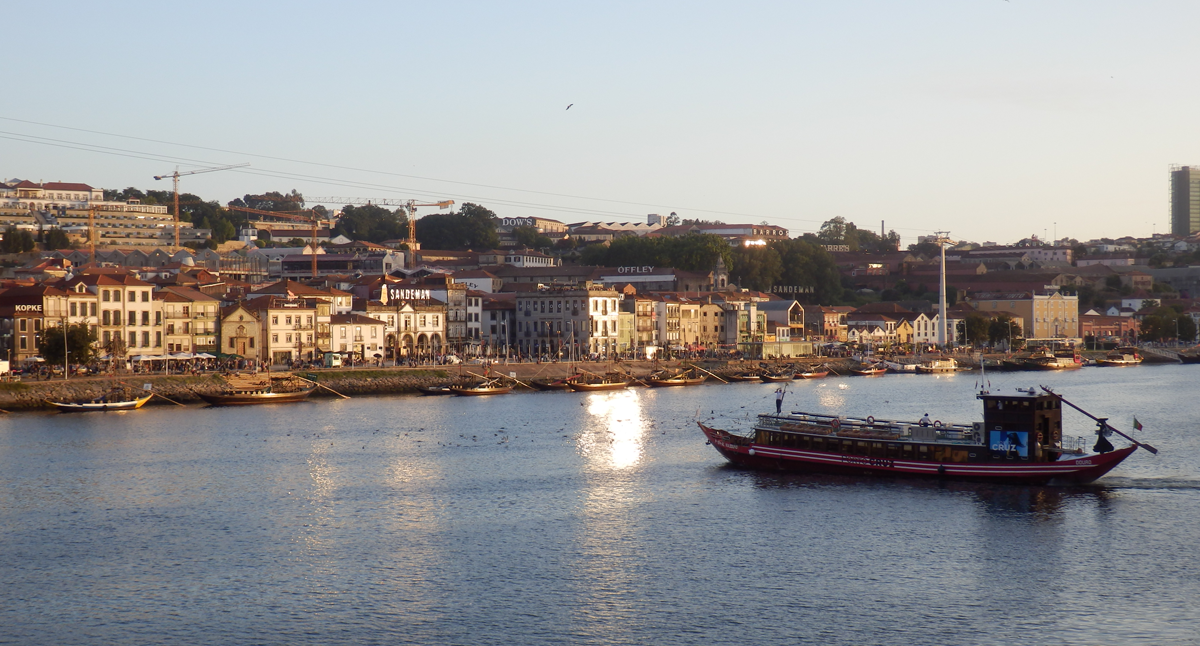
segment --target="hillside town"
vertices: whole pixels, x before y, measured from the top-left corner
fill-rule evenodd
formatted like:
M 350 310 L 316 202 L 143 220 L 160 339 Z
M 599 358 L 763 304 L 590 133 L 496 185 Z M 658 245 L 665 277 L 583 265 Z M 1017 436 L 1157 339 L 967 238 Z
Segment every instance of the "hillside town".
M 1191 345 L 1200 319 L 1200 235 L 1188 228 L 1146 238 L 1091 240 L 1025 238 L 1005 244 L 923 238 L 903 251 L 894 232 L 867 232 L 836 217 L 814 232 L 797 234 L 777 225 L 692 221 L 652 213 L 642 222 L 563 222 L 539 217 L 505 218 L 484 215 L 487 248 L 431 248 L 433 215 L 418 220 L 411 203 L 392 212 L 368 205 L 395 220 L 392 239 L 346 234 L 356 206 L 298 212 L 302 197 L 274 200 L 288 208 L 266 209 L 232 203 L 219 211 L 239 222 L 235 235 L 213 235 L 230 222 L 212 214 L 202 228 L 195 212 L 180 218 L 170 200 L 134 197 L 77 183 L 10 180 L 0 183 L 0 212 L 5 268 L 0 280 L 0 355 L 14 369 L 47 361 L 47 339 L 78 328 L 92 351 L 86 358 L 137 365 L 200 357 L 269 366 L 411 365 L 488 358 L 543 360 L 725 356 L 766 359 L 861 351 L 903 353 L 936 347 L 943 316 L 951 344 L 1011 351 L 1031 341 L 1056 340 L 1100 349 L 1143 342 Z M 701 244 L 707 251 L 685 269 L 636 254 L 637 244 L 664 247 L 670 240 Z M 795 279 L 791 267 L 802 263 L 829 267 L 828 272 Z M 944 270 L 948 305 L 939 312 L 938 291 Z M 86 356 L 79 348 L 69 348 L 72 359 Z M 619 257 L 620 264 L 597 264 Z

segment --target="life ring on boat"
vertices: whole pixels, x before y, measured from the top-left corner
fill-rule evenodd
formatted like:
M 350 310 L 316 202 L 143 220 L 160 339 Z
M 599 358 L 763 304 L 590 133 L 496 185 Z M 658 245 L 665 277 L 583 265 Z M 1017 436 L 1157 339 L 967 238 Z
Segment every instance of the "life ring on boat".
M 974 444 L 982 444 L 982 433 L 978 431 L 974 431 L 972 434 L 972 440 Z
M 936 428 L 941 428 L 943 427 L 943 423 L 939 420 L 935 420 L 933 423 L 933 427 Z
M 830 428 L 831 427 L 835 433 L 840 430 L 841 423 L 840 418 L 831 418 L 830 424 Z
M 872 416 L 868 416 L 866 419 L 868 425 L 873 426 L 875 422 L 875 418 Z

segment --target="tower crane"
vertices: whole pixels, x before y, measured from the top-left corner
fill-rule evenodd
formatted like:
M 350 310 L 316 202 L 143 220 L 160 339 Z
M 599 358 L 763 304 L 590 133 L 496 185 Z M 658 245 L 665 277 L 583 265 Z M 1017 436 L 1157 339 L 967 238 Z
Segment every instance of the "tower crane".
M 179 248 L 179 196 L 178 183 L 180 177 L 190 175 L 231 169 L 249 166 L 249 163 L 238 164 L 215 167 L 205 168 L 182 172 L 177 169 L 172 173 L 154 176 L 155 181 L 170 178 L 173 180 L 174 203 L 174 244 L 175 248 Z
M 307 202 L 327 204 L 354 205 L 397 206 L 405 209 L 408 216 L 408 243 L 409 253 L 406 258 L 409 270 L 415 266 L 415 253 L 419 248 L 415 235 L 416 211 L 417 207 L 436 207 L 440 209 L 449 208 L 455 204 L 454 200 L 448 200 L 429 203 L 419 203 L 413 199 L 404 201 L 387 199 L 377 200 L 361 198 L 322 197 L 308 199 Z

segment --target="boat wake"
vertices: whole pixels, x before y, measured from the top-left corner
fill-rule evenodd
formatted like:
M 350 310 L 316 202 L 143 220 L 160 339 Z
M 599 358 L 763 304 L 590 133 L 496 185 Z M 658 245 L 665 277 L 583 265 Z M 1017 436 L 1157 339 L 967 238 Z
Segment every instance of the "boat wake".
M 1193 490 L 1200 490 L 1200 478 L 1170 477 L 1155 478 L 1149 477 L 1123 477 L 1111 475 L 1103 481 L 1106 487 L 1116 490 Z

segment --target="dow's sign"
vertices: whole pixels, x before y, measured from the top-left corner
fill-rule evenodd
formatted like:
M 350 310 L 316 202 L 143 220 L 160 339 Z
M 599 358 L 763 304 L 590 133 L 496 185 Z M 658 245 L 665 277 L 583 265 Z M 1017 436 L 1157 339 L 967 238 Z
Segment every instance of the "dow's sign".
M 500 221 L 501 226 L 508 227 L 517 227 L 528 226 L 532 227 L 536 226 L 536 218 L 502 218 Z

